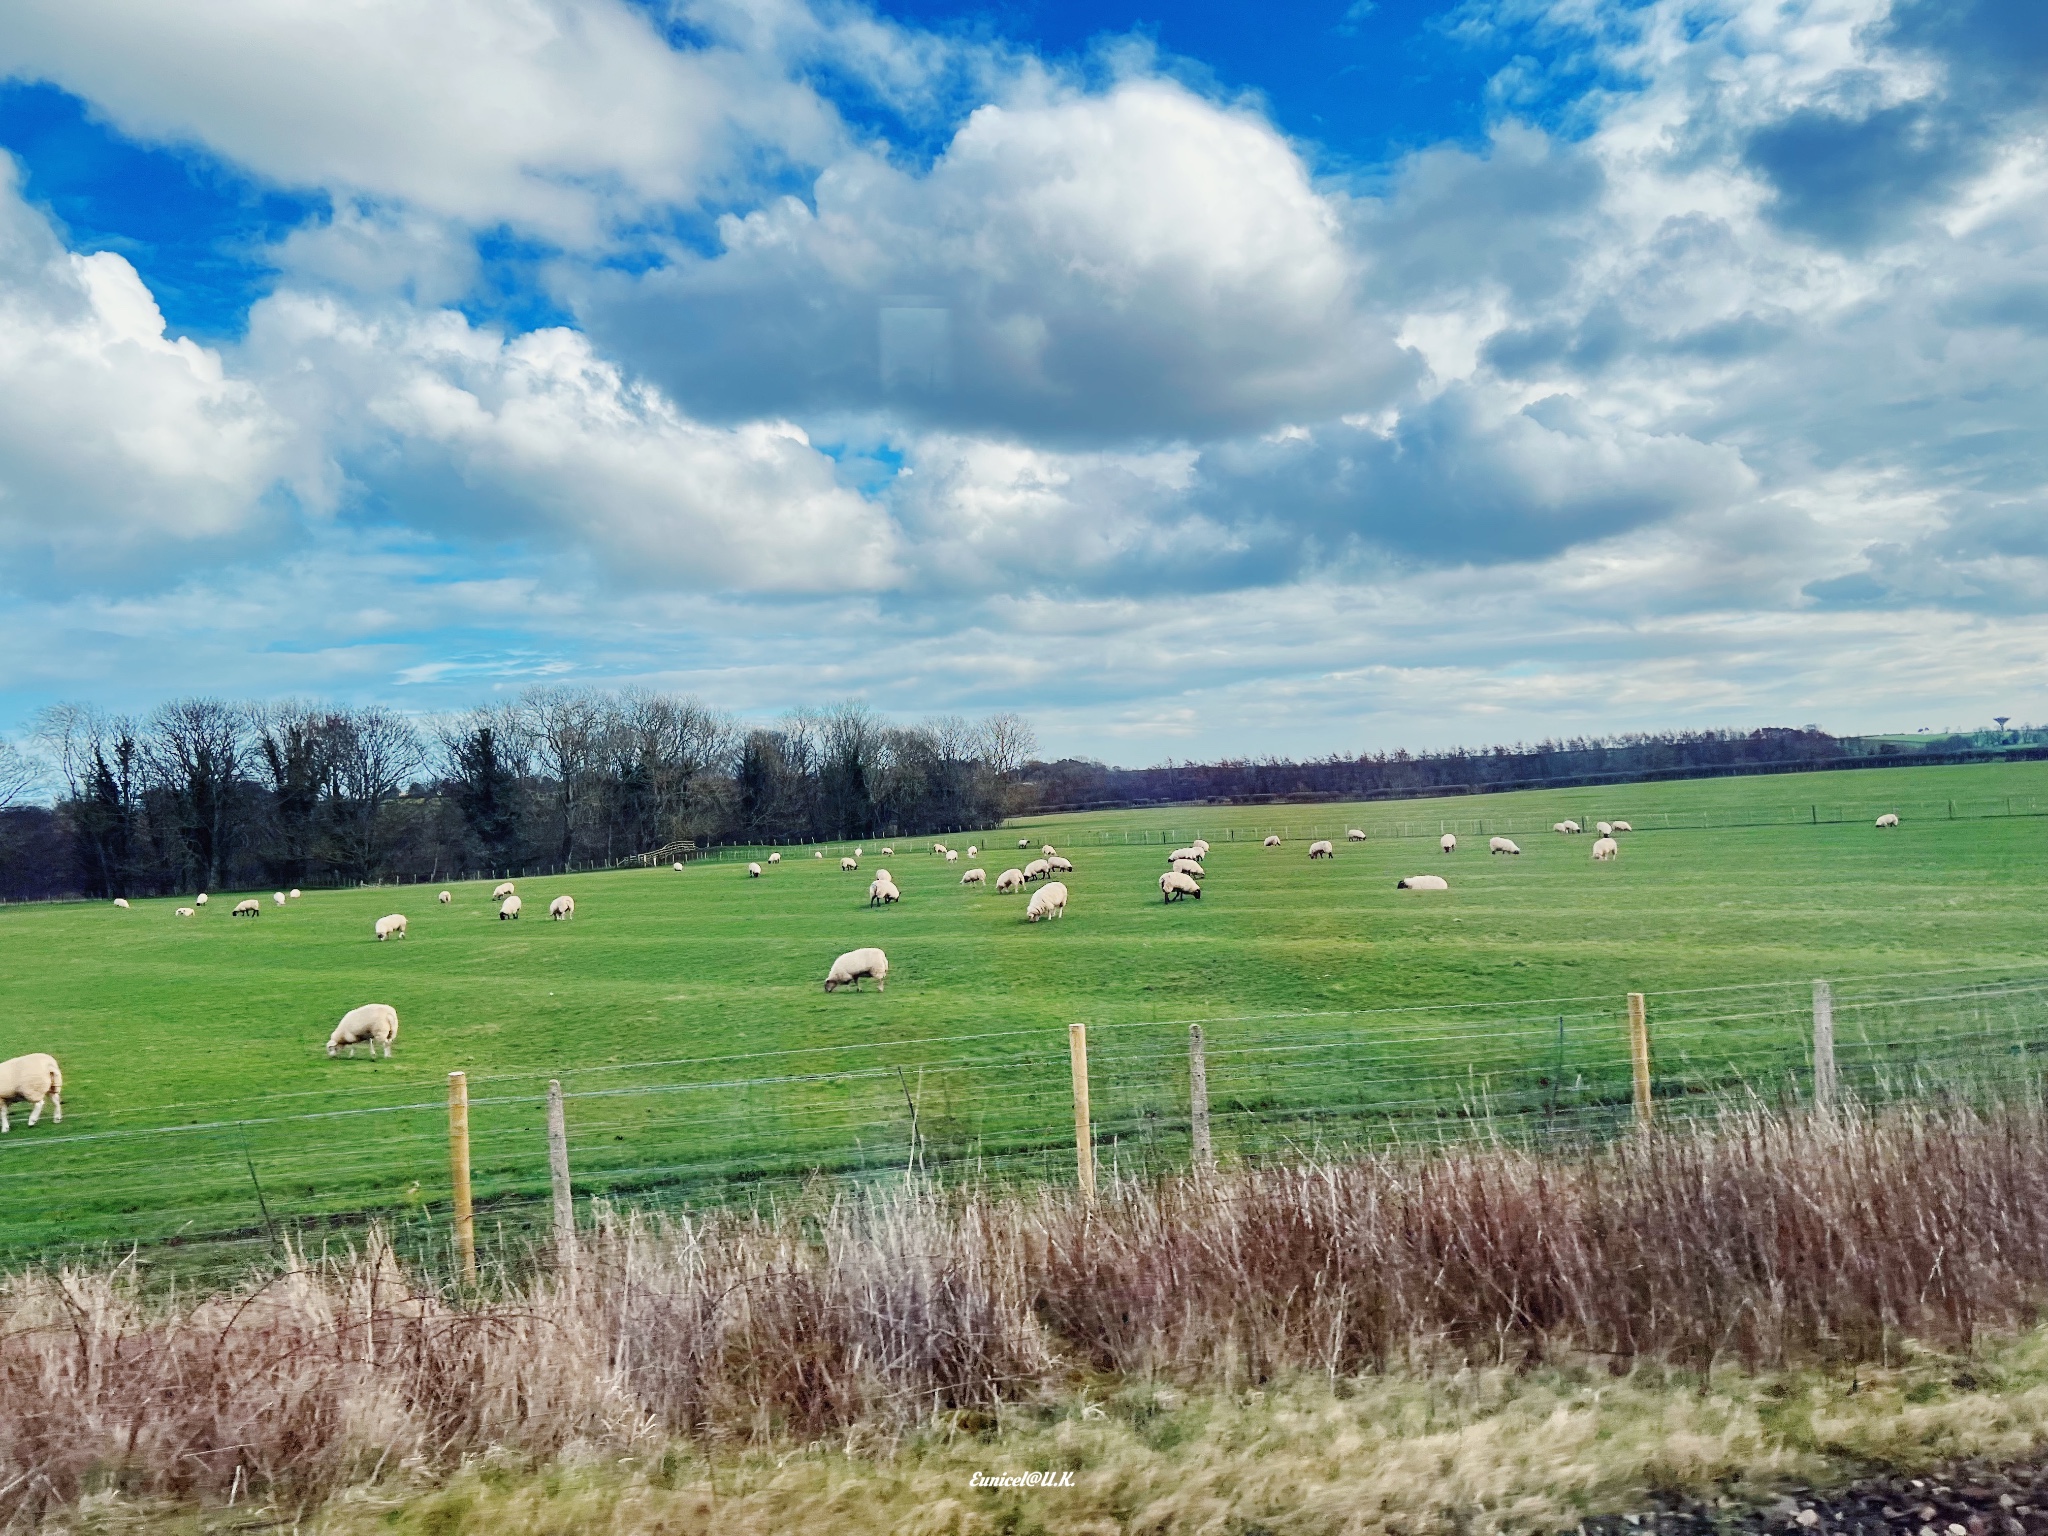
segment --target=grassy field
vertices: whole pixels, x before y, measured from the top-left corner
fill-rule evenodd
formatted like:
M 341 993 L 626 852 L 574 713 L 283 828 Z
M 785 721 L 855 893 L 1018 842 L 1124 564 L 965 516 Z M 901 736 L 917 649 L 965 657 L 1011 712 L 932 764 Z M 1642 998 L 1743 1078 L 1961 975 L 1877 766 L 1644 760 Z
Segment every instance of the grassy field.
M 1999 764 L 1658 784 L 1349 807 L 1193 808 L 1050 818 L 1008 830 L 975 862 L 994 873 L 1016 861 L 1019 836 L 1054 843 L 1077 863 L 1064 920 L 1027 926 L 1021 899 L 958 886 L 959 872 L 906 840 L 853 875 L 801 853 L 752 882 L 738 861 L 523 881 L 524 919 L 498 922 L 485 885 L 458 886 L 447 909 L 424 887 L 313 893 L 253 920 L 230 919 L 230 891 L 188 921 L 167 901 L 0 909 L 0 1056 L 49 1049 L 64 1062 L 68 1113 L 0 1143 L 6 1257 L 64 1246 L 240 1236 L 370 1209 L 427 1216 L 446 1208 L 445 1074 L 470 1073 L 479 1193 L 521 1224 L 517 1199 L 545 1186 L 542 1094 L 553 1076 L 571 1093 L 572 1156 L 582 1188 L 725 1198 L 815 1169 L 889 1171 L 913 1159 L 1059 1173 L 1072 1165 L 1065 1026 L 1087 1021 L 1103 1161 L 1128 1167 L 1184 1149 L 1186 1024 L 1204 1021 L 1222 1150 L 1367 1134 L 1390 1123 L 1461 1124 L 1491 1107 L 1558 1121 L 1612 1113 L 1628 1094 L 1619 1020 L 1627 991 L 1650 994 L 1661 1094 L 1674 1098 L 1743 1081 L 1774 1092 L 1803 1069 L 1806 983 L 1830 977 L 1840 992 L 1845 1057 L 1870 1071 L 1903 1070 L 1962 1035 L 2023 1056 L 2047 1038 L 2048 764 Z M 366 1000 L 393 1003 L 403 1024 L 393 1060 L 328 1060 L 323 1042 L 340 1013 Z M 1203 901 L 1162 906 L 1155 884 L 1165 846 L 1198 834 L 1213 842 Z M 886 947 L 893 967 L 888 993 L 824 995 L 819 984 L 834 954 L 867 943 Z M 1546 830 L 1564 816 L 1632 820 L 1619 862 L 1592 864 L 1589 842 Z M 865 885 L 885 863 L 905 893 L 902 906 L 870 911 Z M 404 942 L 376 944 L 371 924 L 393 910 L 412 920 Z M 1446 873 L 1447 895 L 1396 892 L 1398 876 Z M 548 923 L 546 899 L 568 891 L 579 903 L 574 923 Z M 1487 856 L 1492 831 L 1516 837 L 1522 858 Z M 1313 835 L 1338 838 L 1334 862 L 1306 861 Z M 1433 846 L 1445 827 L 1465 841 L 1450 859 Z M 1884 809 L 1906 818 L 1895 833 L 1870 826 Z M 1269 825 L 1290 838 L 1277 850 L 1256 841 Z

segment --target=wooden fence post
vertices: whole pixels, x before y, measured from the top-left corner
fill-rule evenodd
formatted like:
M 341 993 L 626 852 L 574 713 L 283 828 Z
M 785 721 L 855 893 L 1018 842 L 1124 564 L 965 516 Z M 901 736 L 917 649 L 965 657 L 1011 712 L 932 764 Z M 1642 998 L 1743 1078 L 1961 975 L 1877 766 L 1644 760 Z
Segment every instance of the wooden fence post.
M 470 1153 L 466 1072 L 454 1071 L 449 1074 L 449 1127 L 455 1239 L 463 1283 L 473 1287 L 476 1283 L 474 1225 L 470 1173 Z
M 1635 1115 L 1639 1126 L 1646 1129 L 1651 1125 L 1653 1116 L 1650 1047 L 1644 994 L 1632 991 L 1628 996 L 1628 1034 L 1633 1073 Z
M 1084 1022 L 1070 1023 L 1070 1050 L 1079 1184 L 1085 1201 L 1093 1202 L 1096 1190 L 1089 1099 L 1086 1030 Z
M 1816 979 L 1813 983 L 1812 1006 L 1814 1102 L 1821 1111 L 1831 1111 L 1835 1105 L 1838 1083 L 1834 1044 L 1831 987 L 1829 981 Z
M 1214 1161 L 1210 1132 L 1208 1092 L 1206 1078 L 1205 1042 L 1202 1025 L 1190 1024 L 1189 1041 L 1189 1059 L 1192 1163 L 1196 1172 L 1205 1175 L 1213 1171 Z
M 548 1088 L 547 1133 L 552 1196 L 554 1252 L 557 1266 L 573 1268 L 576 1258 L 576 1232 L 566 1133 L 563 1093 L 559 1080 L 551 1080 Z

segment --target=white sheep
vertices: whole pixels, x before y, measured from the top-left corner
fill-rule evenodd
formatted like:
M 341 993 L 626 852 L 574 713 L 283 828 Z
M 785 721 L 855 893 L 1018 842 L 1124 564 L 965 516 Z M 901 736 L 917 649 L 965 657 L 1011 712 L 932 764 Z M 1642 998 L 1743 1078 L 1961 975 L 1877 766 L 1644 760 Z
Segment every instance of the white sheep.
M 504 898 L 498 914 L 499 920 L 518 920 L 523 906 L 521 898 L 515 894 Z
M 512 881 L 504 881 L 494 888 L 491 894 L 491 900 L 500 901 L 515 894 L 515 887 Z
M 52 1107 L 54 1123 L 62 1123 L 61 1099 L 62 1073 L 55 1058 L 45 1053 L 33 1053 L 0 1062 L 0 1135 L 10 1130 L 7 1107 L 10 1102 L 27 1101 L 33 1104 L 28 1123 L 32 1128 L 39 1119 L 46 1098 Z
M 863 851 L 860 847 L 856 847 L 852 852 L 852 855 L 856 860 L 861 857 Z
M 1036 924 L 1042 918 L 1049 921 L 1063 916 L 1068 898 L 1068 889 L 1062 882 L 1052 881 L 1040 888 L 1033 896 L 1027 908 L 1027 920 Z
M 284 892 L 280 891 L 273 893 L 272 901 L 274 905 L 281 908 L 286 905 L 287 899 Z
M 946 845 L 942 842 L 935 841 L 932 845 L 932 851 L 934 855 L 942 856 L 948 851 Z
M 893 874 L 885 867 L 879 867 L 875 872 L 874 879 L 886 882 L 893 883 Z
M 298 888 L 292 888 L 288 893 L 289 899 L 296 900 L 301 899 L 302 895 L 302 891 Z
M 770 865 L 779 864 L 782 860 L 782 855 L 778 852 L 771 852 L 767 861 Z
M 1180 860 L 1199 860 L 1202 856 L 1203 851 L 1191 844 L 1171 851 L 1168 856 L 1169 865 Z
M 1618 857 L 1619 843 L 1610 836 L 1598 838 L 1592 847 L 1592 860 L 1602 862 L 1610 861 Z
M 814 859 L 822 860 L 824 856 L 822 850 L 816 850 L 814 853 Z
M 986 871 L 981 868 L 970 868 L 961 875 L 960 885 L 986 884 Z
M 1397 881 L 1396 889 L 1420 891 L 1448 891 L 1448 881 L 1440 876 L 1430 875 L 1415 875 Z
M 1574 820 L 1568 819 L 1561 824 L 1561 830 L 1568 834 L 1579 834 L 1583 832 L 1582 826 Z
M 260 902 L 252 898 L 241 901 L 231 910 L 231 917 L 252 916 L 259 916 L 262 910 Z
M 1031 861 L 1023 868 L 1023 878 L 1027 883 L 1036 879 L 1050 879 L 1051 867 L 1047 859 L 1040 858 Z
M 871 977 L 877 982 L 877 992 L 884 991 L 889 968 L 889 961 L 882 949 L 869 947 L 855 950 L 841 955 L 833 964 L 824 983 L 825 992 L 830 993 L 845 985 L 860 991 L 860 978 Z
M 1056 854 L 1056 849 L 1050 844 L 1041 845 L 1040 851 L 1042 856 L 1048 859 L 1052 858 Z
M 747 874 L 748 878 L 760 878 L 763 872 L 762 867 L 758 862 L 750 862 L 747 866 Z
M 956 850 L 949 849 L 944 856 L 945 862 L 949 864 L 957 863 L 960 858 L 960 853 Z
M 967 857 L 972 858 L 977 857 L 980 851 L 977 845 L 969 845 L 965 851 Z
M 551 920 L 560 921 L 573 920 L 575 913 L 575 902 L 573 896 L 563 895 L 552 900 L 549 907 L 549 916 Z
M 195 905 L 199 907 L 203 907 L 207 905 L 209 900 L 207 893 L 201 891 L 195 898 Z
M 898 902 L 902 899 L 899 888 L 891 881 L 885 878 L 877 877 L 870 885 L 868 894 L 870 906 L 878 906 Z
M 1612 830 L 1617 833 L 1626 832 L 1633 833 L 1632 825 L 1626 821 L 1617 821 L 1612 824 Z
M 681 872 L 685 869 L 682 861 L 675 861 L 672 866 L 673 872 Z
M 892 846 L 886 846 L 881 849 L 882 856 L 893 856 L 894 850 Z
M 357 1007 L 344 1014 L 330 1036 L 326 1052 L 329 1058 L 336 1058 L 344 1047 L 353 1058 L 355 1044 L 368 1042 L 372 1058 L 381 1044 L 385 1058 L 389 1059 L 399 1026 L 397 1011 L 389 1004 L 373 1003 Z
M 130 910 L 130 903 L 124 898 L 114 898 L 112 904 L 116 909 L 126 910 Z
M 175 915 L 182 918 L 188 918 L 195 916 L 195 908 L 191 907 L 180 907 L 175 909 Z
M 1520 855 L 1522 851 L 1517 844 L 1510 839 L 1498 836 L 1490 838 L 1489 849 L 1490 854 L 1501 854 Z
M 1447 855 L 1455 853 L 1457 846 L 1457 840 L 1454 834 L 1444 833 L 1440 840 L 1440 847 L 1442 852 Z
M 1199 860 L 1185 859 L 1177 859 L 1173 861 L 1171 872 L 1189 875 L 1198 880 L 1205 878 L 1205 871 Z
M 1602 838 L 1611 837 L 1614 829 L 1612 823 L 1607 821 L 1600 821 L 1596 823 L 1596 834 Z
M 1354 828 L 1347 831 L 1347 839 L 1351 841 L 1360 842 L 1367 840 L 1365 831 Z
M 389 938 L 403 939 L 407 934 L 407 918 L 401 914 L 391 914 L 376 920 L 374 927 L 376 939 L 381 942 Z
M 1202 888 L 1192 876 L 1175 869 L 1161 876 L 1159 882 L 1163 902 L 1171 902 L 1191 895 L 1200 900 Z
M 1323 858 L 1334 859 L 1334 844 L 1329 840 L 1318 840 L 1311 843 L 1307 856 L 1312 860 Z
M 1269 835 L 1264 838 L 1262 846 L 1267 847 L 1276 847 L 1281 845 L 1281 838 L 1277 835 Z
M 1030 846 L 1028 838 L 1019 838 L 1017 845 L 1020 849 L 1027 848 Z
M 1189 846 L 1195 850 L 1198 855 L 1205 858 L 1210 849 L 1210 845 L 1206 840 L 1198 838 L 1191 842 Z
M 851 857 L 842 857 L 839 866 L 843 872 L 852 872 L 858 870 L 858 859 Z
M 1069 873 L 1074 872 L 1074 865 L 1064 857 L 1058 855 L 1054 855 L 1047 858 L 1046 862 L 1052 872 Z
M 1885 813 L 1877 818 L 1875 824 L 1876 828 L 1897 828 L 1900 824 L 1899 817 L 1894 813 Z
M 451 891 L 444 889 L 438 893 L 436 899 L 438 903 L 445 906 L 452 904 L 453 897 Z
M 1006 893 L 1023 890 L 1026 884 L 1026 877 L 1021 869 L 1011 868 L 1000 873 L 995 883 L 995 890 L 999 893 Z

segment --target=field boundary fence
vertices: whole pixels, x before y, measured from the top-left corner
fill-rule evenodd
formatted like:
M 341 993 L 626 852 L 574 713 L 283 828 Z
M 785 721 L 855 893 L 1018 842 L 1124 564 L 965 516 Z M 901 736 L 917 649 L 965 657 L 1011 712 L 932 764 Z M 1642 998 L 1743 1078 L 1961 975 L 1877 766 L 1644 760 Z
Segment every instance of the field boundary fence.
M 352 1237 L 371 1218 L 383 1222 L 410 1260 L 454 1276 L 565 1247 L 592 1199 L 701 1207 L 780 1203 L 913 1176 L 952 1185 L 1089 1184 L 1186 1170 L 1480 1140 L 1565 1148 L 1752 1103 L 1827 1110 L 1963 1094 L 1974 1101 L 2043 1093 L 2048 1052 L 2048 961 L 1582 996 L 1116 1020 L 1038 1020 L 994 1030 L 466 1075 L 447 1095 L 375 1085 L 321 1092 L 318 1106 L 264 1093 L 81 1117 L 0 1144 L 0 1181 L 11 1216 L 0 1265 L 130 1252 L 167 1273 L 242 1272 L 263 1253 Z

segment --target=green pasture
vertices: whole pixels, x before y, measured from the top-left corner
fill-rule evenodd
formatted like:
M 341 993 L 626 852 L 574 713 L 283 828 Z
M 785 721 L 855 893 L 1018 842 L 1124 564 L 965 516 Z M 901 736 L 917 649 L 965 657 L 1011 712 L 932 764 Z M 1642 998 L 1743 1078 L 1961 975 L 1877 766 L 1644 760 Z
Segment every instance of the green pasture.
M 1361 806 L 1178 808 L 1044 818 L 993 834 L 974 864 L 996 873 L 1049 841 L 1075 861 L 1064 920 L 1029 926 L 1021 899 L 963 887 L 925 839 L 868 844 L 857 875 L 793 849 L 762 880 L 745 878 L 744 854 L 668 868 L 520 882 L 525 914 L 499 921 L 488 884 L 314 891 L 280 911 L 266 893 L 217 892 L 199 917 L 173 915 L 189 899 L 0 908 L 0 1056 L 47 1050 L 66 1071 L 66 1120 L 15 1130 L 0 1143 L 1 1257 L 134 1241 L 205 1247 L 350 1219 L 367 1210 L 411 1218 L 421 1232 L 445 1211 L 447 1073 L 470 1074 L 477 1178 L 487 1228 L 523 1230 L 546 1183 L 543 1094 L 564 1083 L 579 1186 L 585 1191 L 746 1198 L 818 1172 L 888 1174 L 911 1163 L 1061 1176 L 1072 1167 L 1067 1023 L 1088 1029 L 1102 1161 L 1118 1168 L 1183 1157 L 1189 1022 L 1204 1022 L 1219 1149 L 1227 1156 L 1510 1115 L 1545 1126 L 1613 1115 L 1628 1094 L 1620 1018 L 1631 990 L 1649 996 L 1661 1094 L 1675 1103 L 1708 1090 L 1799 1091 L 1809 982 L 1836 984 L 1846 1071 L 1907 1074 L 1960 1041 L 1990 1060 L 2028 1059 L 2048 1034 L 2048 764 L 1974 765 L 1620 786 Z M 347 1007 L 389 1001 L 401 1014 L 393 1058 L 328 1060 L 324 1043 Z M 1155 881 L 1174 842 L 1205 835 L 1212 844 L 1203 899 L 1165 906 Z M 884 946 L 893 964 L 887 992 L 824 994 L 832 958 L 857 946 Z M 1630 819 L 1616 863 L 1596 864 L 1553 820 Z M 872 910 L 867 882 L 885 864 L 904 890 L 901 906 Z M 1435 895 L 1396 891 L 1400 876 L 1442 873 L 1452 889 Z M 405 912 L 411 933 L 379 944 L 371 929 L 388 912 Z M 578 900 L 573 923 L 549 923 L 547 900 Z M 1513 836 L 1521 857 L 1489 857 L 1486 836 Z M 1312 836 L 1333 836 L 1337 858 L 1310 864 Z M 228 911 L 245 894 L 264 898 L 259 918 Z

